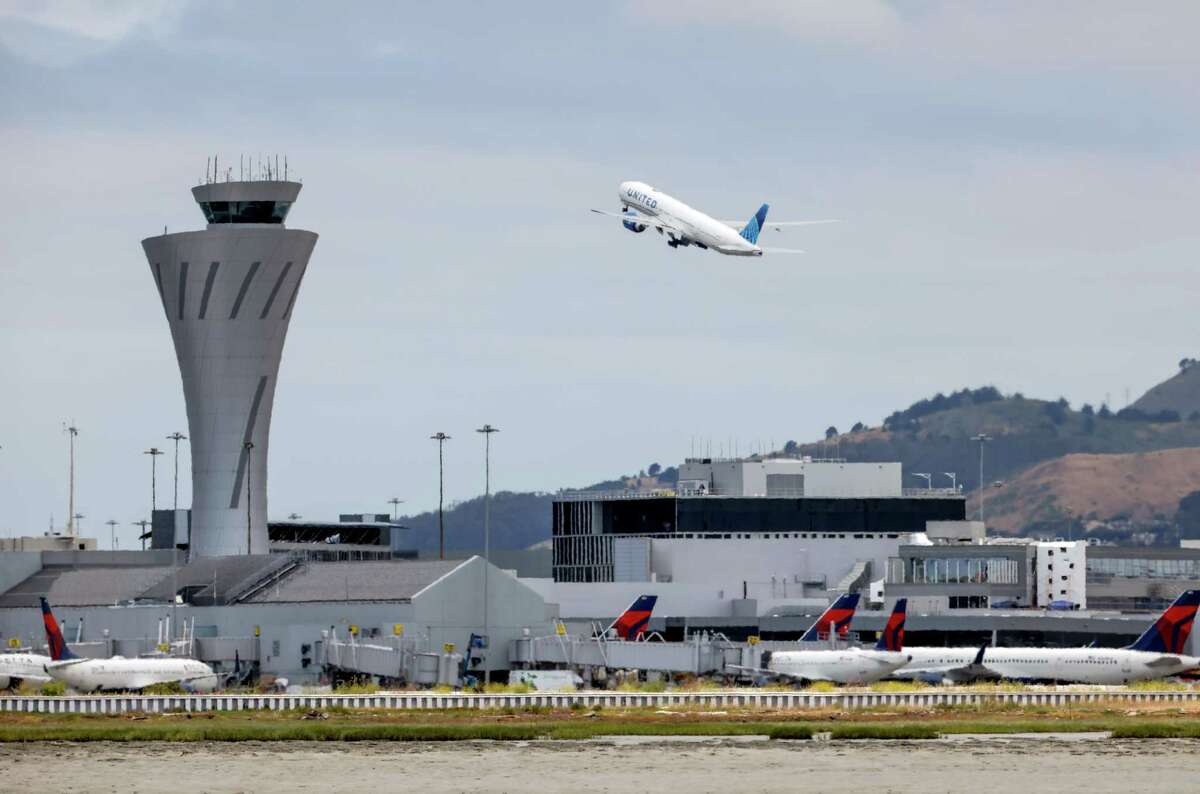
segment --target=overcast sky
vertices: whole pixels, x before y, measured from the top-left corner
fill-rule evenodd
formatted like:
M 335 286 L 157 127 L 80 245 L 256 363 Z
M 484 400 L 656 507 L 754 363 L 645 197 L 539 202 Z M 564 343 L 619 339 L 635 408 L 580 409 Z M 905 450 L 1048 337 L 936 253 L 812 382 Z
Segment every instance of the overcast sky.
M 87 535 L 118 519 L 126 549 L 149 508 L 149 447 L 187 426 L 178 367 L 140 239 L 203 225 L 190 193 L 210 155 L 285 154 L 305 186 L 287 224 L 321 234 L 293 316 L 276 397 L 270 460 L 270 515 L 333 519 L 339 511 L 387 510 L 392 495 L 426 510 L 437 498 L 435 430 L 449 432 L 447 494 L 458 499 L 482 492 L 481 423 L 494 423 L 494 487 L 551 490 L 681 460 L 696 436 L 750 445 L 816 438 L 829 424 L 878 423 L 885 414 L 937 391 L 991 383 L 1008 392 L 1118 405 L 1173 372 L 1178 358 L 1200 354 L 1196 331 L 1200 132 L 1200 7 L 1193 3 L 801 2 L 797 0 L 578 3 L 355 3 L 330 14 L 326 3 L 0 1 L 0 532 L 34 533 L 67 516 L 67 419 L 79 423 L 77 505 Z M 746 218 L 765 200 L 774 219 L 845 218 L 845 224 L 766 233 L 762 242 L 809 251 L 753 261 L 667 247 L 655 234 L 632 235 L 586 210 L 617 209 L 616 185 L 639 178 L 719 217 Z M 170 457 L 160 459 L 160 506 L 170 503 Z M 180 502 L 190 501 L 185 446 Z

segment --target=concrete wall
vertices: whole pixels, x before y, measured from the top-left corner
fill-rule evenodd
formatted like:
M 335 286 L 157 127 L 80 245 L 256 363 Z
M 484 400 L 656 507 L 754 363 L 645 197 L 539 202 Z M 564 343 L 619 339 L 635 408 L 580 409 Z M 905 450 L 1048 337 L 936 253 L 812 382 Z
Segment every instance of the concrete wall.
M 776 474 L 803 475 L 804 496 L 841 498 L 896 497 L 902 495 L 902 471 L 900 463 L 837 463 L 778 458 L 762 460 L 717 460 L 711 463 L 693 461 L 685 462 L 680 470 L 679 481 L 700 481 L 711 484 L 714 493 L 724 495 L 751 496 L 767 496 L 767 476 Z
M 37 551 L 28 552 L 6 552 L 0 553 L 0 593 L 5 592 L 36 573 L 42 568 L 42 553 Z

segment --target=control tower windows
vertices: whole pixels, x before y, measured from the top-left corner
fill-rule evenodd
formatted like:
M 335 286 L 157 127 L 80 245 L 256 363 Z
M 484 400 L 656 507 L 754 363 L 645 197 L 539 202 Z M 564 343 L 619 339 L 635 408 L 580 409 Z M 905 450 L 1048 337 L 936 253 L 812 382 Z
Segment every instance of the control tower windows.
M 283 224 L 290 207 L 290 202 L 262 201 L 251 201 L 231 202 L 216 201 L 199 203 L 208 222 L 212 224 L 234 223 Z

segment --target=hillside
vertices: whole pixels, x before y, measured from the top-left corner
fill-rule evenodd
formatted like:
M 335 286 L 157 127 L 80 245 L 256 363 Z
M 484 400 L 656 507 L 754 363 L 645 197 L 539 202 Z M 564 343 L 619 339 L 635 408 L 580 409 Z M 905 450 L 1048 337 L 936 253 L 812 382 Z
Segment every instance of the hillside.
M 1003 481 L 1038 463 L 1074 454 L 1127 454 L 1185 447 L 1200 447 L 1200 421 L 1162 421 L 1128 410 L 1114 414 L 1103 408 L 1096 410 L 1087 405 L 1074 410 L 1064 400 L 1046 401 L 1016 395 L 1004 396 L 987 387 L 934 397 L 891 415 L 882 427 L 835 435 L 826 441 L 794 446 L 794 451 L 819 457 L 836 454 L 851 461 L 902 461 L 906 472 L 934 472 L 940 485 L 950 484 L 944 472 L 956 472 L 958 482 L 969 492 L 979 487 L 979 444 L 970 439 L 982 432 L 991 437 L 984 451 L 984 482 Z M 906 485 L 916 487 L 920 482 L 912 478 Z
M 985 513 L 989 529 L 1000 533 L 1047 534 L 1059 536 L 1120 535 L 1135 531 L 1171 535 L 1171 525 L 1183 497 L 1200 489 L 1200 447 L 1131 454 L 1071 454 L 1036 465 L 1020 473 L 999 487 L 988 489 Z M 978 495 L 969 500 L 969 510 L 973 515 L 978 509 Z
M 1180 363 L 1180 371 L 1173 377 L 1153 387 L 1129 407 L 1147 414 L 1158 414 L 1162 412 L 1174 412 L 1181 417 L 1190 418 L 1200 410 L 1200 367 L 1195 359 L 1184 359 Z

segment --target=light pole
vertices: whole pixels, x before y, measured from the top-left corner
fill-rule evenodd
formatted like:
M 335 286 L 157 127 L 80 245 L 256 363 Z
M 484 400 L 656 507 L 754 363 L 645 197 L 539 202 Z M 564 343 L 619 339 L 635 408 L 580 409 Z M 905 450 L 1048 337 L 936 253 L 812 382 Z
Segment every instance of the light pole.
M 69 434 L 69 500 L 68 523 L 67 530 L 69 535 L 73 537 L 75 533 L 74 521 L 75 509 L 75 466 L 74 445 L 75 437 L 79 434 L 79 429 L 73 423 L 63 429 Z
M 438 515 L 439 537 L 439 560 L 444 560 L 444 516 L 443 512 L 444 498 L 444 457 L 443 450 L 445 441 L 452 437 L 440 431 L 429 438 L 438 442 L 439 458 L 439 500 Z
M 76 513 L 73 517 L 75 524 L 74 524 L 76 533 L 80 530 L 80 520 L 86 517 L 85 515 L 80 513 Z
M 924 479 L 927 484 L 927 490 L 931 488 L 931 483 L 932 475 L 929 473 L 920 473 L 915 472 L 911 473 L 911 477 L 912 476 Z
M 490 560 L 490 436 L 500 430 L 486 423 L 482 428 L 478 428 L 476 432 L 483 434 L 485 442 L 485 489 L 484 512 L 484 555 L 485 559 L 483 599 L 485 648 L 490 652 L 490 637 L 488 587 Z M 490 657 L 485 653 L 484 669 L 485 677 L 485 688 L 490 682 Z
M 156 447 L 152 447 L 142 453 L 151 456 L 152 466 L 152 499 L 151 522 L 153 521 L 153 515 L 156 508 L 156 458 L 164 453 Z
M 393 506 L 393 524 L 398 518 L 398 505 L 404 501 L 396 497 L 391 498 L 387 502 Z
M 252 554 L 251 507 L 251 492 L 252 452 L 254 445 L 251 441 L 246 441 L 243 446 L 247 457 L 246 480 L 247 524 L 247 555 Z
M 142 543 L 142 550 L 145 551 L 145 541 L 147 534 L 146 527 L 153 523 L 144 519 L 140 521 L 131 522 L 132 525 L 140 526 L 141 530 L 139 537 Z
M 115 551 L 117 547 L 115 532 L 115 527 L 118 523 L 115 519 L 110 519 L 104 523 L 110 527 L 111 549 Z
M 179 441 L 187 439 L 187 436 L 178 431 L 166 437 L 166 439 L 175 441 L 174 454 L 174 500 L 173 509 L 178 511 L 178 463 Z
M 969 440 L 979 442 L 979 495 L 980 499 L 979 510 L 979 521 L 984 522 L 984 506 L 985 492 L 983 476 L 984 454 L 984 447 L 986 443 L 994 440 L 985 433 L 980 433 Z
M 943 474 L 948 477 L 951 481 L 952 486 L 952 490 L 957 491 L 956 474 L 955 472 L 944 472 Z

